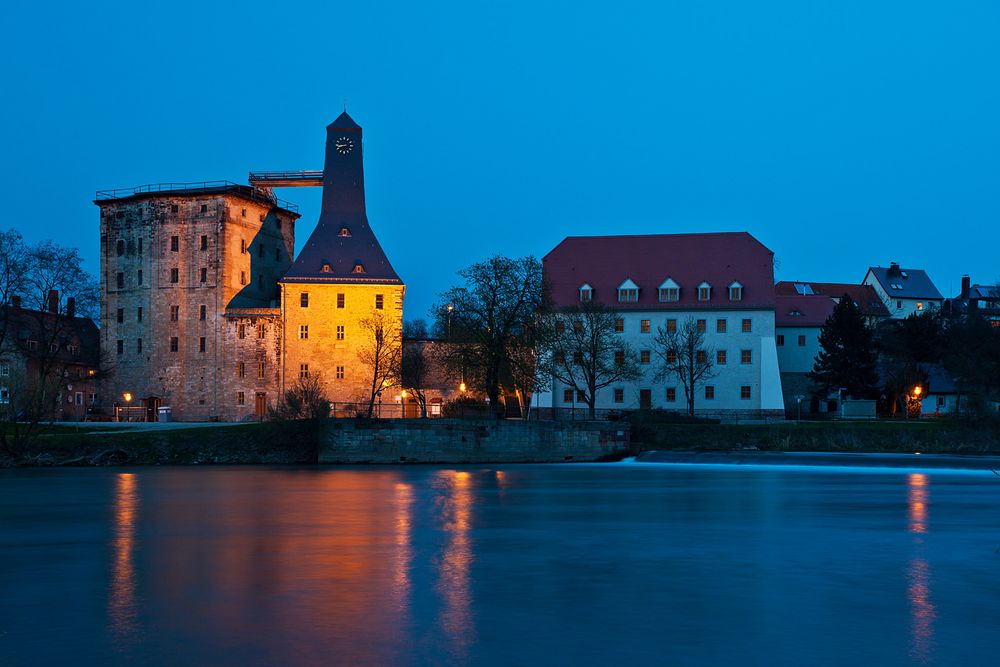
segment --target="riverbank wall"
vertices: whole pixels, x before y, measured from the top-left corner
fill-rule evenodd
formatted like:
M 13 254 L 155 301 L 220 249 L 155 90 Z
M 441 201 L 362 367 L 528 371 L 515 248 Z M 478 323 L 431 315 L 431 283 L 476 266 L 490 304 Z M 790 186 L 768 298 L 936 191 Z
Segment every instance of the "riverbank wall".
M 400 419 L 396 420 L 325 420 L 320 427 L 320 446 L 318 459 L 320 463 L 370 463 L 387 464 L 410 463 L 499 463 L 590 462 L 619 458 L 629 451 L 629 425 L 625 422 L 583 421 L 579 422 L 557 422 L 512 420 Z

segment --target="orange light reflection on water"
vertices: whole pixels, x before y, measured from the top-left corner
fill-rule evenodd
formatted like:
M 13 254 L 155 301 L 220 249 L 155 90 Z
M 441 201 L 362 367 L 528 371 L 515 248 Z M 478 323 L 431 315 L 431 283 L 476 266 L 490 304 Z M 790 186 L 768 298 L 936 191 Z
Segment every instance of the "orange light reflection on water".
M 926 474 L 915 473 L 908 476 L 908 506 L 909 532 L 915 534 L 913 538 L 915 553 L 909 564 L 907 572 L 907 594 L 911 611 L 911 657 L 919 663 L 929 663 L 934 633 L 933 625 L 936 615 L 936 609 L 931 599 L 930 588 L 930 565 L 923 556 L 924 539 L 928 529 L 927 521 L 928 513 L 929 479 Z
M 468 649 L 472 644 L 474 631 L 471 612 L 470 568 L 473 560 L 471 540 L 469 534 L 473 501 L 471 473 L 463 471 L 442 471 L 439 475 L 439 480 L 447 491 L 441 511 L 442 526 L 448 536 L 439 568 L 438 588 L 444 603 L 441 613 L 440 623 L 454 653 L 453 657 L 461 661 L 467 657 Z
M 138 502 L 136 478 L 133 473 L 119 473 L 116 478 L 114 514 L 115 539 L 113 544 L 114 556 L 112 570 L 108 612 L 111 627 L 114 633 L 120 637 L 129 636 L 135 629 L 135 569 L 133 560 L 135 528 L 138 510 Z

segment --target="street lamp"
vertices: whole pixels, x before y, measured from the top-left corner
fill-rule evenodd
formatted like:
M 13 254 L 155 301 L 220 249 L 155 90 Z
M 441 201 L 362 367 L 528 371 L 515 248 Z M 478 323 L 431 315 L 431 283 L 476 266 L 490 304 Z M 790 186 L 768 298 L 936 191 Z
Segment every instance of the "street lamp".
M 126 403 L 126 421 L 130 421 L 130 403 L 132 399 L 132 395 L 130 392 L 126 392 L 122 395 Z

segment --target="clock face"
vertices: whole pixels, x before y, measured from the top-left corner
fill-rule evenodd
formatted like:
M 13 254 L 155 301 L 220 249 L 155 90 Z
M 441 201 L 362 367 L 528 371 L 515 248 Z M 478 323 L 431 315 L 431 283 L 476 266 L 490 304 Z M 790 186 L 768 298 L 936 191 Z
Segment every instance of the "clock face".
M 343 155 L 351 154 L 354 146 L 353 141 L 350 137 L 342 136 L 335 140 L 335 147 L 338 152 Z

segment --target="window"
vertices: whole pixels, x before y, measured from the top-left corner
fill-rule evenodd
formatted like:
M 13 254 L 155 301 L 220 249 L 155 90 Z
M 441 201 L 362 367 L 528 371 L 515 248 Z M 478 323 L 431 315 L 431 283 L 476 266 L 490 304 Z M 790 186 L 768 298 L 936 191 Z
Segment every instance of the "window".
M 674 302 L 679 301 L 679 288 L 675 287 L 668 287 L 658 289 L 658 300 L 661 302 Z
M 806 344 L 806 336 L 804 335 L 799 335 L 798 338 L 798 346 L 803 348 Z
M 383 294 L 375 294 L 375 309 L 379 309 L 379 310 L 383 309 Z
M 345 340 L 345 330 L 344 325 L 337 325 L 336 332 L 336 340 Z
M 179 252 L 179 237 L 175 235 L 176 236 L 171 236 L 170 243 L 170 250 L 173 252 Z
M 727 365 L 727 350 L 719 350 L 715 353 L 717 358 L 716 361 L 718 365 Z
M 175 284 L 179 282 L 179 268 L 172 268 L 170 271 L 170 282 Z
M 72 344 L 67 345 L 67 349 L 72 356 L 79 356 L 79 346 Z M 141 344 L 141 338 L 140 341 Z
M 335 371 L 335 379 L 344 379 L 345 367 L 341 365 L 342 366 L 336 366 Z
M 741 364 L 752 364 L 752 350 L 741 350 Z
M 245 363 L 241 361 L 237 365 L 237 372 L 238 378 L 245 378 Z
M 345 308 L 345 296 L 342 292 L 337 295 L 337 309 L 341 309 Z
M 651 354 L 649 350 L 640 350 L 640 364 L 650 364 L 651 360 Z
M 350 230 L 346 227 L 341 227 L 338 233 L 338 236 L 343 237 L 350 237 L 351 235 Z
M 80 406 L 83 404 L 83 396 L 82 392 L 75 392 L 74 399 L 75 405 Z
M 125 241 L 120 239 L 116 242 L 116 252 L 117 256 L 123 256 L 125 253 Z
M 917 311 L 921 311 L 924 309 L 924 305 L 923 302 L 918 301 L 916 305 L 916 309 Z
M 707 330 L 707 321 L 704 319 L 699 319 L 696 321 L 697 333 L 705 333 Z
M 364 273 L 366 271 L 365 270 L 362 264 L 358 263 L 356 263 L 353 269 L 353 273 L 358 274 Z
M 897 300 L 896 303 L 896 308 L 897 310 L 902 309 L 902 302 L 901 300 Z
M 752 333 L 752 320 L 747 318 L 742 319 L 741 330 L 744 333 Z
M 8 365 L 0 365 L 0 376 L 6 377 L 10 375 L 10 366 Z
M 733 282 L 729 287 L 729 301 L 741 301 L 743 293 L 742 291 L 743 289 L 742 285 L 737 282 Z
M 137 250 L 139 255 L 143 255 L 143 240 L 141 237 L 137 239 Z
M 580 402 L 584 402 L 586 401 L 584 391 L 580 390 L 577 390 L 577 401 Z
M 321 266 L 321 272 L 324 273 L 328 273 L 332 272 L 331 264 L 327 263 L 323 263 Z
M 264 379 L 264 374 L 265 366 L 264 362 L 258 362 L 257 367 L 257 379 Z
M 124 309 L 122 308 L 118 308 L 117 311 L 116 315 L 116 319 L 118 323 L 123 323 L 124 321 Z
M 625 361 L 624 351 L 615 351 L 614 356 L 614 360 L 616 365 L 623 365 Z
M 582 303 L 588 303 L 592 302 L 593 298 L 593 290 L 587 283 L 579 288 L 579 298 Z
M 142 269 L 138 269 L 140 270 L 137 270 L 137 284 L 142 286 L 143 282 L 143 273 Z
M 702 283 L 702 284 L 698 286 L 697 293 L 698 301 L 706 302 L 711 300 L 711 286 L 706 283 Z
M 715 387 L 712 385 L 706 385 L 704 389 L 704 398 L 707 400 L 714 400 L 715 396 Z
M 199 352 L 202 353 L 206 352 L 206 338 L 204 337 L 200 337 L 199 340 Z
M 207 268 L 201 268 L 200 271 L 200 282 L 202 283 L 206 283 L 207 281 Z
M 308 325 L 300 325 L 299 336 L 300 339 L 308 339 L 309 336 L 308 331 Z
M 241 217 L 247 217 L 247 212 L 246 208 L 242 208 L 244 209 L 241 209 Z
M 624 319 L 618 318 L 615 322 L 615 333 L 624 333 Z
M 624 390 L 620 388 L 616 388 L 614 391 L 614 403 L 622 403 L 624 400 Z
M 707 352 L 704 350 L 696 350 L 696 363 L 702 365 L 707 363 Z
M 207 235 L 202 235 L 200 238 L 200 248 L 203 252 L 204 251 L 208 249 L 208 239 Z
M 300 295 L 300 308 L 308 308 L 309 304 L 309 296 L 308 292 L 301 292 Z
M 246 273 L 245 271 L 240 271 L 240 283 L 241 285 L 245 285 L 247 284 Z
M 676 402 L 676 388 L 672 387 L 668 387 L 666 390 L 665 398 L 667 402 Z
M 309 377 L 309 368 L 308 364 L 300 364 L 299 377 L 304 379 Z
M 241 254 L 246 254 L 247 250 L 247 245 L 245 239 L 241 239 L 240 244 L 240 250 Z
M 203 213 L 207 212 L 208 208 L 209 207 L 205 204 L 202 204 L 201 207 L 201 212 Z
M 716 329 L 717 333 L 727 333 L 727 319 L 717 319 Z
M 260 323 L 257 327 L 257 338 L 260 339 L 264 339 L 265 337 L 265 325 Z
M 199 310 L 199 319 L 204 322 L 207 318 L 207 305 L 200 305 Z
M 245 337 L 245 325 L 243 324 L 239 324 L 238 327 L 238 338 L 240 339 L 244 339 Z
M 666 329 L 668 333 L 675 333 L 677 329 L 677 319 L 666 319 Z
M 237 393 L 237 405 L 241 406 L 245 404 L 245 392 L 241 391 L 240 391 L 238 392 Z
M 677 361 L 677 355 L 676 350 L 671 349 L 667 351 L 666 359 L 668 364 L 675 364 Z
M 751 400 L 751 387 L 746 385 L 740 387 L 740 398 L 743 400 Z
M 116 285 L 117 289 L 124 289 L 125 286 L 124 281 L 124 272 L 118 272 L 116 276 Z
M 627 303 L 630 302 L 638 302 L 638 294 L 639 290 L 635 288 L 618 289 L 618 301 Z
M 143 308 L 138 306 L 137 311 L 137 322 L 142 322 L 143 320 Z
M 170 321 L 179 321 L 179 305 L 170 305 Z
M 776 345 L 780 347 L 780 346 L 784 346 L 784 335 L 780 334 L 779 333 L 776 337 Z
M 263 244 L 258 245 L 258 254 L 259 258 L 263 259 L 265 254 L 265 248 Z
M 178 352 L 179 344 L 178 337 L 170 337 L 169 346 L 170 352 Z
M 137 354 L 142 354 L 142 347 L 143 347 L 141 338 L 138 338 L 136 342 L 136 350 Z
M 572 403 L 574 398 L 573 389 L 565 389 L 563 393 L 563 401 L 566 403 Z
M 117 354 L 119 355 L 123 354 L 124 350 L 124 342 L 121 338 L 116 341 L 117 345 Z
M 650 333 L 651 324 L 649 319 L 640 320 L 640 332 L 646 334 Z

